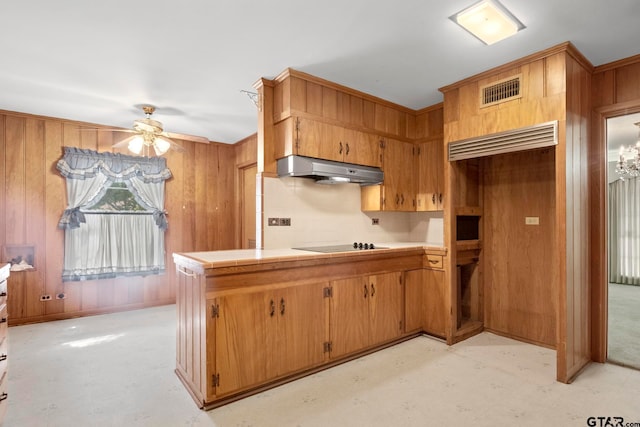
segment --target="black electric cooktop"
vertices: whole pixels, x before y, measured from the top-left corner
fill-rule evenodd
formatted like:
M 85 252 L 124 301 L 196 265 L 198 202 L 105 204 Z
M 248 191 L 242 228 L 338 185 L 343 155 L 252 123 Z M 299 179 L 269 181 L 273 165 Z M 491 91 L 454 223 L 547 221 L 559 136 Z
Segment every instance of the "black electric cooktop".
M 381 249 L 385 249 L 385 248 L 376 246 L 372 243 L 364 243 L 354 242 L 353 244 L 331 245 L 326 246 L 304 247 L 292 248 L 297 250 L 301 250 L 324 253 L 345 252 L 359 251 Z

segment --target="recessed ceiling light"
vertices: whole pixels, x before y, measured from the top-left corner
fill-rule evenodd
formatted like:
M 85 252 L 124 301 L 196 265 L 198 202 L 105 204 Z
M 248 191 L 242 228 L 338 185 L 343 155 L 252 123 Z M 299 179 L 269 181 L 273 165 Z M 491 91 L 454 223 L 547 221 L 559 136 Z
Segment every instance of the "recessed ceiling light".
M 496 0 L 483 0 L 451 16 L 450 19 L 469 32 L 484 43 L 490 45 L 513 35 L 526 27 L 518 19 L 501 4 Z

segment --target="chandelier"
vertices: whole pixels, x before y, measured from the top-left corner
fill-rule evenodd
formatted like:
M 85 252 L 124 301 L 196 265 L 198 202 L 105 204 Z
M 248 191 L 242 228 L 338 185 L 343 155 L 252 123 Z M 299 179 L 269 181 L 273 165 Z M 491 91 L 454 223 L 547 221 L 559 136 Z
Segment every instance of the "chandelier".
M 638 140 L 634 146 L 621 146 L 619 153 L 619 159 L 616 166 L 616 171 L 620 176 L 622 181 L 626 177 L 635 177 L 640 176 L 640 132 L 639 134 Z M 640 128 L 640 122 L 633 123 Z

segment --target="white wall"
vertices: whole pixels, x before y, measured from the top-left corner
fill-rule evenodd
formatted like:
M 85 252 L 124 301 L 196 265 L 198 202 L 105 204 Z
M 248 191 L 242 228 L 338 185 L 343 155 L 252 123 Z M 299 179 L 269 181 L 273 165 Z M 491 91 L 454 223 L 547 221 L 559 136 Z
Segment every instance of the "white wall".
M 295 178 L 265 178 L 263 192 L 264 196 L 264 248 L 268 249 L 351 243 L 355 241 L 376 243 L 417 241 L 441 247 L 443 243 L 442 213 L 361 212 L 360 207 L 360 186 L 355 184 L 320 185 L 309 179 Z M 268 226 L 268 218 L 291 218 L 291 226 Z M 372 218 L 379 218 L 379 225 L 372 225 Z

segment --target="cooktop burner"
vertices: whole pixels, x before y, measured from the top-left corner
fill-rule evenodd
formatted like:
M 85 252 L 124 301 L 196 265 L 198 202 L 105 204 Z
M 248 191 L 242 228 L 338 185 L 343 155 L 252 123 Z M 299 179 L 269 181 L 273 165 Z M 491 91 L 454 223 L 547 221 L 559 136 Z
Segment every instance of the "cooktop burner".
M 353 242 L 353 244 L 333 245 L 326 246 L 308 247 L 293 248 L 293 249 L 324 253 L 343 252 L 359 251 L 363 250 L 384 249 L 384 248 L 376 246 L 372 243 Z

